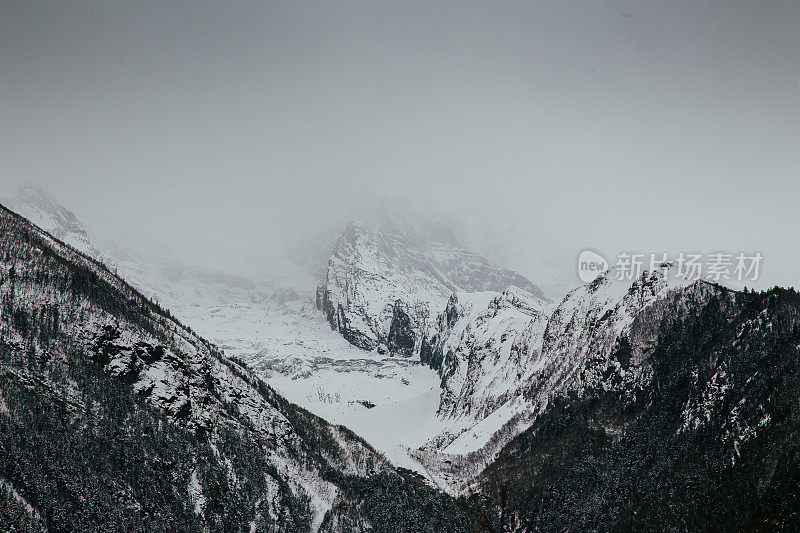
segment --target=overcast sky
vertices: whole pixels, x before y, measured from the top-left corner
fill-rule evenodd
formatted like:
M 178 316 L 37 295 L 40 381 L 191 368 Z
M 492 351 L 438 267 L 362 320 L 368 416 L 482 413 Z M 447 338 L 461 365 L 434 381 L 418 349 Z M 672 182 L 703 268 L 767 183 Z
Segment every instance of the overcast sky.
M 0 185 L 22 180 L 42 183 L 83 219 L 123 221 L 191 250 L 221 242 L 232 248 L 252 247 L 264 255 L 347 209 L 354 201 L 389 195 L 424 196 L 432 206 L 511 232 L 496 237 L 529 258 L 550 254 L 573 258 L 586 246 L 612 255 L 620 251 L 762 251 L 766 282 L 798 285 L 800 209 L 800 1 L 758 1 L 400 2 L 76 1 L 0 0 Z

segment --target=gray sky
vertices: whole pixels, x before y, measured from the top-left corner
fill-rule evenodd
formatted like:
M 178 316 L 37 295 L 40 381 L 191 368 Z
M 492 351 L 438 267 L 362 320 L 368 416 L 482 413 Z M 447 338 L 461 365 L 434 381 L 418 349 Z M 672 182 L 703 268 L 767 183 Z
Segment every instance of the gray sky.
M 221 243 L 268 257 L 276 247 L 337 216 L 358 200 L 385 195 L 423 196 L 442 212 L 460 211 L 474 223 L 509 232 L 497 237 L 516 249 L 522 263 L 547 253 L 571 258 L 587 246 L 612 255 L 620 251 L 762 251 L 766 283 L 797 284 L 800 255 L 794 241 L 800 218 L 800 5 L 797 1 L 530 2 L 395 2 L 77 1 L 0 0 L 0 184 L 21 180 L 43 183 L 83 219 L 120 221 L 191 251 Z

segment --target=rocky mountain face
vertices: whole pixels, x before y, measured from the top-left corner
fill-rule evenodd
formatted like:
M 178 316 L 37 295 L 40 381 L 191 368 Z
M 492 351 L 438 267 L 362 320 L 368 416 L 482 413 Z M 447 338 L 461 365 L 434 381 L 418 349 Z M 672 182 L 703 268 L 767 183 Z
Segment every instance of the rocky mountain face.
M 800 297 L 795 291 L 777 289 L 764 293 L 737 292 L 709 282 L 682 280 L 668 264 L 631 282 L 616 280 L 609 273 L 569 293 L 551 313 L 513 313 L 517 320 L 503 320 L 501 298 L 453 297 L 441 317 L 430 350 L 430 360 L 443 376 L 440 415 L 448 431 L 415 454 L 429 473 L 449 491 L 472 494 L 468 501 L 483 509 L 497 531 L 626 530 L 794 530 L 798 528 L 800 449 L 796 436 L 800 428 L 800 404 L 797 400 L 800 335 Z M 492 320 L 499 326 L 490 334 Z M 453 401 L 453 389 L 462 392 Z
M 531 342 L 530 324 L 541 324 L 547 317 L 547 306 L 539 299 L 513 286 L 500 294 L 491 292 L 473 293 L 458 293 L 451 296 L 446 309 L 438 318 L 436 332 L 423 346 L 422 359 L 440 372 L 442 387 L 439 415 L 445 418 L 469 417 L 477 421 L 485 418 L 509 400 L 519 395 L 518 390 L 524 369 L 530 365 L 528 346 L 521 343 Z
M 421 361 L 437 371 L 441 379 L 438 434 L 410 454 L 433 482 L 452 494 L 466 494 L 496 531 L 604 530 L 701 530 L 796 529 L 800 487 L 796 474 L 800 463 L 796 439 L 800 410 L 797 399 L 798 332 L 799 297 L 791 290 L 757 294 L 737 292 L 709 282 L 684 280 L 666 263 L 634 280 L 618 280 L 609 272 L 569 293 L 556 305 L 549 304 L 535 291 L 516 288 L 446 286 L 438 294 L 450 293 L 438 316 L 416 313 L 408 298 L 396 297 L 397 278 L 395 264 L 385 259 L 382 268 L 357 268 L 361 264 L 380 264 L 379 257 L 399 257 L 380 232 L 352 225 L 340 240 L 319 295 L 330 321 L 347 335 L 350 324 L 357 343 L 368 349 L 385 342 L 388 352 L 388 334 L 410 330 Z M 404 279 L 427 278 L 425 262 L 407 262 Z M 344 289 L 333 299 L 330 286 Z
M 0 517 L 0 522 L 18 531 L 89 531 L 112 527 L 136 531 L 350 531 L 361 528 L 383 531 L 459 531 L 452 523 L 470 519 L 452 500 L 403 476 L 361 439 L 342 427 L 333 426 L 286 401 L 239 362 L 234 362 L 101 265 L 0 206 Z M 440 516 L 454 517 L 456 522 L 441 522 Z
M 542 385 L 560 374 L 570 385 L 555 393 L 530 427 L 509 442 L 473 486 L 486 506 L 504 510 L 495 512 L 497 530 L 770 531 L 800 530 L 800 446 L 798 436 L 800 429 L 800 296 L 793 290 L 776 289 L 762 293 L 735 292 L 715 285 L 699 282 L 673 291 L 640 311 L 623 334 L 614 341 L 602 334 L 575 366 L 570 372 L 556 364 L 531 386 L 530 396 L 539 396 Z M 597 356 L 592 346 L 610 349 Z
M 361 348 L 405 357 L 418 353 L 431 325 L 445 308 L 451 295 L 456 292 L 503 291 L 512 285 L 525 290 L 542 300 L 546 300 L 541 290 L 521 275 L 491 264 L 486 258 L 466 247 L 447 225 L 423 213 L 408 214 L 401 206 L 388 205 L 367 222 L 350 222 L 337 240 L 323 280 L 317 291 L 317 306 L 325 315 L 332 328 L 340 332 L 350 343 Z
M 634 281 L 616 280 L 610 271 L 587 285 L 571 291 L 557 307 L 548 306 L 516 289 L 500 294 L 455 295 L 438 319 L 436 332 L 423 348 L 423 357 L 440 372 L 442 389 L 439 410 L 443 430 L 429 445 L 414 454 L 454 492 L 464 491 L 464 484 L 491 462 L 502 447 L 524 430 L 548 408 L 552 398 L 602 384 L 607 387 L 619 385 L 609 377 L 618 376 L 619 363 L 610 359 L 611 354 L 628 340 L 629 330 L 637 316 L 677 290 L 687 289 L 692 284 L 677 275 L 674 268 L 666 264 L 661 269 L 646 273 Z M 711 285 L 700 283 L 691 288 L 701 299 Z M 624 377 L 635 381 L 641 369 L 634 367 L 623 372 Z
M 616 280 L 610 271 L 588 285 L 570 291 L 558 305 L 552 305 L 532 283 L 518 280 L 514 274 L 490 267 L 490 275 L 483 269 L 488 261 L 473 261 L 475 255 L 458 247 L 457 240 L 447 226 L 435 224 L 424 218 L 403 217 L 387 209 L 375 224 L 350 224 L 337 242 L 325 279 L 318 291 L 317 303 L 335 329 L 356 346 L 401 355 L 419 354 L 420 361 L 437 371 L 440 377 L 439 428 L 423 447 L 409 451 L 413 459 L 440 485 L 451 493 L 462 493 L 504 447 L 546 412 L 554 398 L 603 384 L 608 387 L 618 386 L 610 377 L 636 380 L 641 368 L 620 370 L 620 363 L 609 358 L 627 339 L 633 321 L 646 309 L 678 290 L 692 290 L 701 298 L 711 285 L 701 284 L 689 289 L 690 282 L 675 275 L 675 269 L 667 264 L 632 281 Z M 430 318 L 438 306 L 440 314 Z M 458 276 L 469 270 L 473 275 Z

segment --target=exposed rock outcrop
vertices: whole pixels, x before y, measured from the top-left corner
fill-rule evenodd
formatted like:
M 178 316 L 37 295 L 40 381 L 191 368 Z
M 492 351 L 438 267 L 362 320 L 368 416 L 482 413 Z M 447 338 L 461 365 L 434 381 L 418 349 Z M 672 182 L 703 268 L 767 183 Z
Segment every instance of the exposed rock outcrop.
M 402 205 L 388 204 L 384 210 L 367 221 L 349 223 L 337 240 L 324 277 L 318 288 L 316 302 L 333 329 L 337 330 L 351 343 L 368 351 L 384 345 L 392 355 L 407 356 L 420 353 L 429 328 L 446 306 L 451 295 L 456 292 L 503 291 L 514 285 L 545 301 L 545 297 L 539 288 L 518 273 L 491 264 L 485 257 L 467 248 L 447 225 L 426 214 L 418 212 L 411 213 Z

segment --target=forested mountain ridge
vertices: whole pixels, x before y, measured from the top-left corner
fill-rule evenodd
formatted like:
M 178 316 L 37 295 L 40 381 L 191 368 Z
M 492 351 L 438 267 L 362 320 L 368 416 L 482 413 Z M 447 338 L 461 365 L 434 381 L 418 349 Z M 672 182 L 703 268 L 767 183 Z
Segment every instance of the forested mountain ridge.
M 478 499 L 506 501 L 505 524 L 495 523 L 500 530 L 669 531 L 797 531 L 800 527 L 800 325 L 800 296 L 796 291 L 777 288 L 766 292 L 739 292 L 701 281 L 673 292 L 641 311 L 607 358 L 589 359 L 575 371 L 582 376 L 583 387 L 558 394 L 531 426 L 505 446 L 495 461 L 477 479 L 472 487 Z M 540 384 L 530 382 L 528 394 L 535 395 Z
M 242 365 L 229 359 L 92 259 L 61 242 L 0 205 L 0 522 L 19 530 L 78 531 L 106 530 L 151 531 L 207 531 L 345 531 L 370 524 L 377 531 L 433 531 L 458 530 L 437 518 L 445 514 L 458 520 L 459 510 L 452 500 L 400 475 L 366 443 L 342 427 L 333 426 L 283 399 Z

